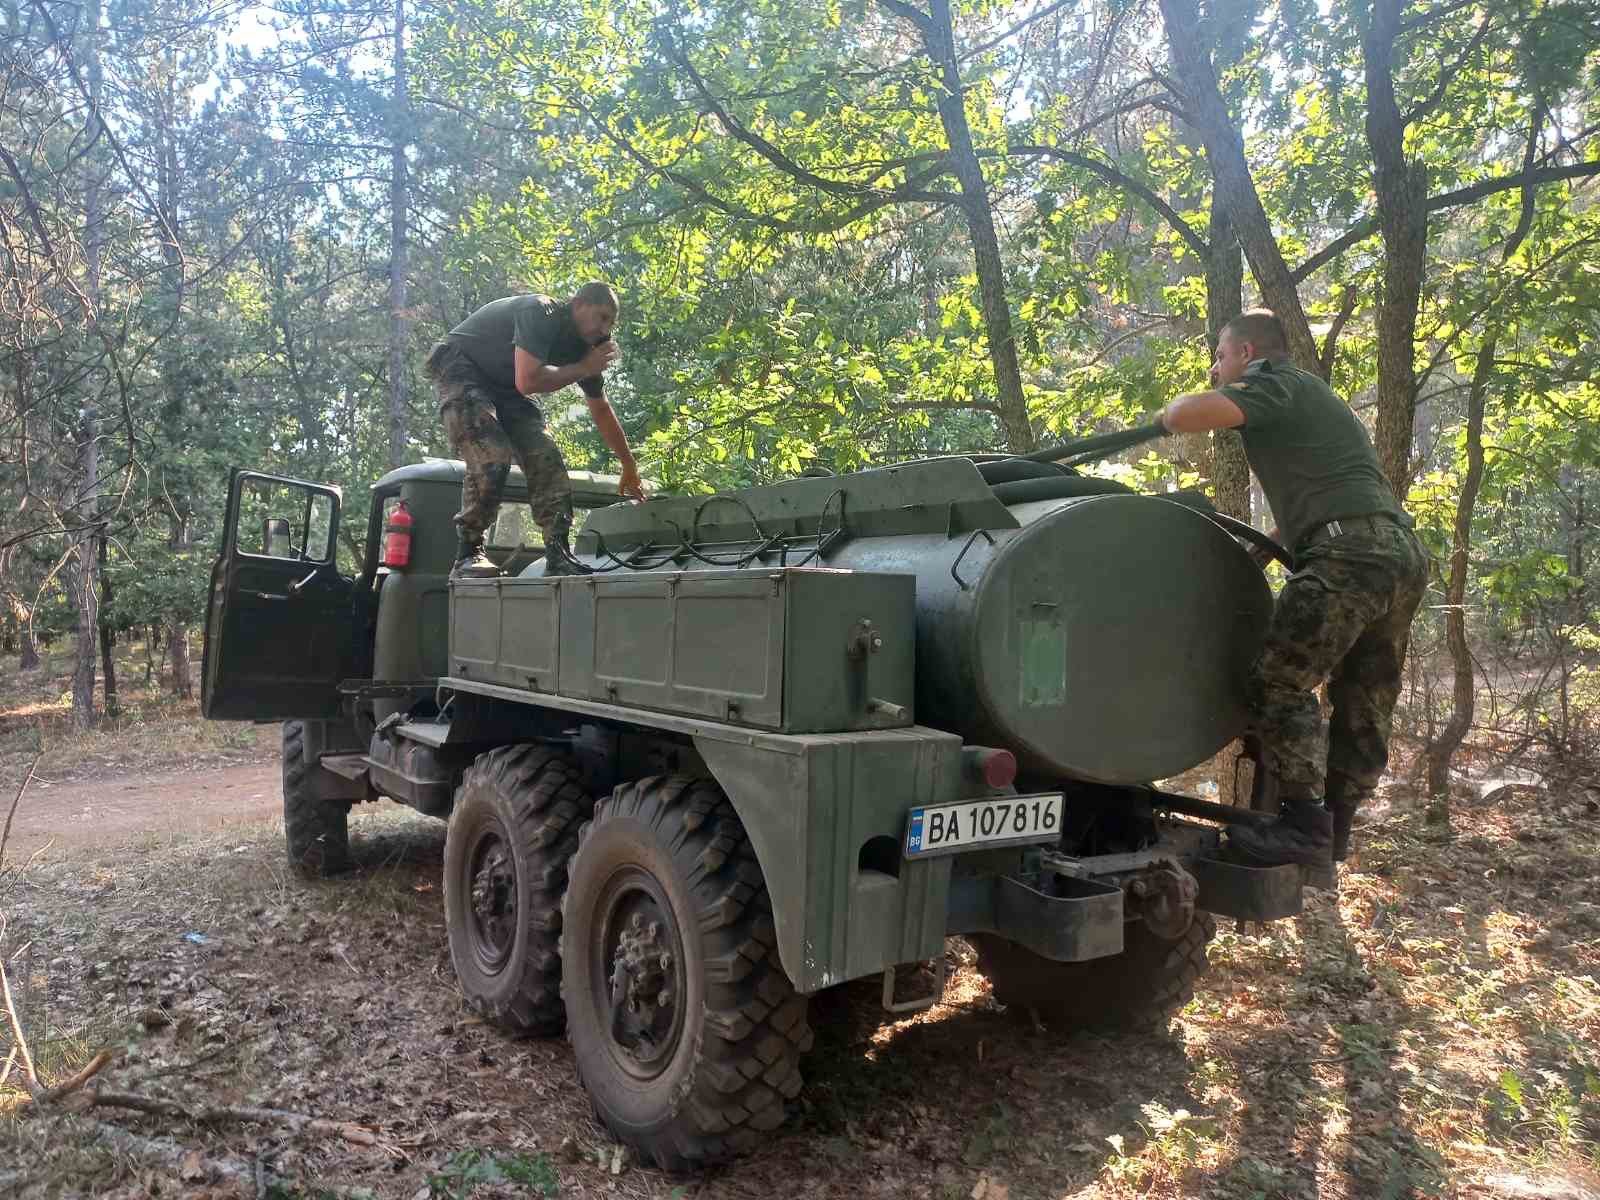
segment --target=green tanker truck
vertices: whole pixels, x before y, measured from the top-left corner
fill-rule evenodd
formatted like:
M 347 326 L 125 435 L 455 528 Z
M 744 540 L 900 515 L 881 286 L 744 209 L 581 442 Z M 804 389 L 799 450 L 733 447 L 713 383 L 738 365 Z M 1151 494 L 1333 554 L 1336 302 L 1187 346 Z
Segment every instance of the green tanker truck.
M 684 1170 L 741 1152 L 784 1121 L 811 1038 L 807 998 L 843 982 L 881 974 L 885 1008 L 903 1012 L 938 1000 L 948 936 L 968 938 L 998 997 L 1060 1027 L 1164 1021 L 1192 994 L 1218 914 L 1260 922 L 1298 913 L 1308 876 L 1301 868 L 1248 869 L 1220 855 L 1221 826 L 1255 814 L 1162 791 L 1155 782 L 1202 763 L 1244 729 L 1243 679 L 1270 617 L 1270 591 L 1232 524 L 1196 508 L 1021 459 L 951 457 L 719 494 L 616 505 L 615 479 L 574 474 L 575 504 L 588 511 L 575 550 L 591 574 L 545 577 L 539 547 L 525 543 L 517 473 L 489 545 L 503 577 L 451 583 L 461 464 L 434 461 L 392 471 L 373 487 L 359 573 L 338 571 L 341 495 L 330 487 L 237 470 L 207 613 L 202 709 L 209 718 L 283 721 L 284 819 L 290 858 L 304 872 L 333 872 L 347 863 L 350 806 L 385 796 L 448 822 L 443 885 L 451 959 L 468 1003 L 518 1033 L 568 1035 L 599 1118 L 648 1162 Z

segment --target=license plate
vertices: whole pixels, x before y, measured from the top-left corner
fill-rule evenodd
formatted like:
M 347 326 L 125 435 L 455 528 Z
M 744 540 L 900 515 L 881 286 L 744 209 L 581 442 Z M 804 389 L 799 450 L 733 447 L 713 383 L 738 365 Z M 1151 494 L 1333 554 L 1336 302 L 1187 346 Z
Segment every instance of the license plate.
M 909 858 L 961 852 L 972 849 L 1047 841 L 1058 838 L 1061 828 L 1062 793 L 1002 797 L 911 809 L 904 854 Z

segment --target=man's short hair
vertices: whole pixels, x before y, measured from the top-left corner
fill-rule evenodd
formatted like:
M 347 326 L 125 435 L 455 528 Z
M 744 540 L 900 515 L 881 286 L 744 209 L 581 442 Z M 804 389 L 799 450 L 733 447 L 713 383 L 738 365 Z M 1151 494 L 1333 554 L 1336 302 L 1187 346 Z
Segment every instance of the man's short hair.
M 1270 358 L 1286 357 L 1288 353 L 1287 340 L 1281 319 L 1271 310 L 1266 308 L 1249 309 L 1224 324 L 1223 332 L 1231 333 L 1235 341 L 1250 344 L 1260 356 Z
M 613 288 L 603 281 L 587 282 L 576 290 L 573 297 L 574 302 L 581 302 L 588 305 L 605 307 L 614 313 L 620 310 L 619 298 Z

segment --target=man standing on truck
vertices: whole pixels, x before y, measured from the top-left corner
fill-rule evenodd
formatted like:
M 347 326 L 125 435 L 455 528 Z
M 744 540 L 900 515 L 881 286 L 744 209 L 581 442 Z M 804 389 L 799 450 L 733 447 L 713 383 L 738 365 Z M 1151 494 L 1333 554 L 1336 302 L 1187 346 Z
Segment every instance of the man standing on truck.
M 628 441 L 604 393 L 603 371 L 618 359 L 619 351 L 611 336 L 619 310 L 618 296 L 606 282 L 591 282 L 580 287 L 566 303 L 538 293 L 498 299 L 476 310 L 432 348 L 425 365 L 436 386 L 442 421 L 452 452 L 465 461 L 461 509 L 455 518 L 461 540 L 451 578 L 493 577 L 500 571 L 484 551 L 486 533 L 494 523 L 512 462 L 523 467 L 533 519 L 543 532 L 546 574 L 584 573 L 588 569 L 572 557 L 569 541 L 572 517 L 570 482 L 561 452 L 546 431 L 544 413 L 533 397 L 553 393 L 571 383 L 578 383 L 600 435 L 621 463 L 620 494 L 643 500 L 642 485 Z
M 1321 864 L 1346 859 L 1354 813 L 1373 792 L 1387 762 L 1392 712 L 1398 696 L 1410 628 L 1428 579 L 1428 558 L 1380 468 L 1370 440 L 1358 418 L 1321 378 L 1290 363 L 1283 326 L 1272 311 L 1257 308 L 1232 319 L 1220 333 L 1210 390 L 1179 396 L 1161 411 L 1158 423 L 1171 434 L 1236 427 L 1296 567 L 1278 596 L 1266 641 L 1251 674 L 1252 708 L 1266 766 L 1276 771 L 1282 808 L 1278 820 L 1267 827 L 1234 826 L 1228 835 L 1236 857 L 1250 865 Z M 1332 707 L 1325 762 L 1321 752 L 1321 711 L 1312 690 L 1327 678 Z

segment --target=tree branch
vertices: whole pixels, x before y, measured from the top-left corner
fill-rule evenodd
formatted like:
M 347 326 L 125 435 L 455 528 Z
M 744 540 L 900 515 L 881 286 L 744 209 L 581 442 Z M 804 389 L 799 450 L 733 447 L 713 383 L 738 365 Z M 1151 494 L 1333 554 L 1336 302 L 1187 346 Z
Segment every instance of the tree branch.
M 1354 288 L 1345 288 L 1342 293 L 1340 309 L 1326 334 L 1320 354 L 1320 358 L 1324 379 L 1331 378 L 1332 371 L 1336 355 L 1338 338 L 1357 307 L 1357 294 Z
M 1210 260 L 1211 248 L 1204 238 L 1186 222 L 1176 210 L 1147 185 L 1125 174 L 1109 163 L 1091 156 L 1043 145 L 1028 144 L 1008 146 L 1006 154 L 1050 158 L 1091 172 L 1117 187 L 1137 197 L 1159 214 L 1175 232 L 1179 234 L 1202 261 Z
M 921 33 L 925 33 L 932 28 L 932 20 L 930 15 L 903 0 L 877 0 L 879 5 L 915 25 Z
M 1408 126 L 1430 115 L 1444 99 L 1447 89 L 1479 48 L 1493 25 L 1492 19 L 1486 17 L 1479 25 L 1467 45 L 1451 64 L 1442 68 L 1437 82 L 1431 94 L 1404 116 L 1404 124 Z
M 1509 175 L 1499 176 L 1450 192 L 1431 197 L 1426 201 L 1429 213 L 1464 205 L 1511 188 L 1536 188 L 1545 184 L 1600 175 L 1600 159 L 1561 167 L 1542 167 Z M 1377 219 L 1371 215 L 1363 218 L 1343 234 L 1294 269 L 1293 278 L 1297 285 L 1352 246 L 1372 236 L 1377 230 Z
M 663 37 L 670 56 L 685 73 L 701 100 L 734 138 L 750 148 L 773 166 L 796 180 L 827 193 L 855 198 L 873 195 L 884 197 L 886 201 L 920 200 L 941 203 L 959 202 L 960 197 L 956 193 L 927 192 L 898 188 L 886 192 L 821 176 L 791 159 L 768 140 L 746 127 L 733 116 L 712 93 L 703 78 L 693 64 L 686 50 L 671 32 L 663 31 Z
M 983 53 L 1002 43 L 1029 26 L 1071 4 L 1077 0 L 1057 0 L 1044 8 L 1021 20 L 1006 30 L 978 46 L 962 52 L 956 60 L 960 62 Z

